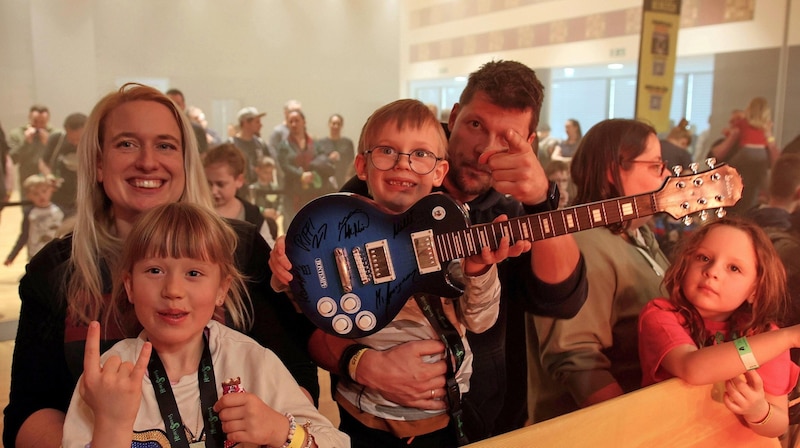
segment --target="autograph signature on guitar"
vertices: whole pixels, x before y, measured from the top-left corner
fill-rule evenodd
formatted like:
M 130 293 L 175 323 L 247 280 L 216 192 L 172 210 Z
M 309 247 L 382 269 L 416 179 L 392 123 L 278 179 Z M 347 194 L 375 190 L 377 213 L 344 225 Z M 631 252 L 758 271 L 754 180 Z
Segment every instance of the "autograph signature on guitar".
M 392 321 L 413 294 L 421 292 L 447 297 L 459 297 L 463 291 L 447 274 L 450 261 L 478 254 L 485 245 L 496 249 L 502 236 L 508 235 L 512 244 L 518 240 L 536 241 L 664 212 L 676 218 L 690 219 L 689 215 L 698 211 L 705 220 L 710 209 L 716 209 L 720 216 L 741 197 L 742 179 L 733 167 L 719 165 L 710 171 L 668 178 L 658 191 L 571 207 L 554 211 L 514 218 L 501 222 L 471 226 L 464 208 L 444 193 L 434 193 L 421 199 L 405 213 L 393 214 L 366 197 L 347 193 L 334 193 L 315 199 L 300 210 L 287 230 L 286 254 L 292 264 L 293 280 L 289 283 L 296 303 L 315 325 L 328 333 L 349 338 L 363 337 L 376 332 Z

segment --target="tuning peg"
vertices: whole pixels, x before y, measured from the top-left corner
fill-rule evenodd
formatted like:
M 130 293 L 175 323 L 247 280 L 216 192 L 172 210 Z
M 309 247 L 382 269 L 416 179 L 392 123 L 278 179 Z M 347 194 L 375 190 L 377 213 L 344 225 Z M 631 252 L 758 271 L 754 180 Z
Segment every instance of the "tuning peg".
M 707 166 L 711 169 L 714 169 L 717 161 L 716 162 L 716 158 L 711 157 L 704 160 Z
M 683 171 L 683 167 L 679 165 L 676 165 L 672 167 L 671 170 L 675 175 L 676 176 L 680 176 L 681 172 Z
M 704 222 L 708 220 L 708 213 L 706 210 L 702 210 L 699 216 L 701 221 Z
M 693 223 L 693 219 L 691 216 L 687 215 L 682 220 L 683 224 L 688 227 L 689 226 Z
M 699 166 L 698 164 L 693 162 L 689 164 L 689 168 L 692 172 L 693 174 L 697 174 Z
M 721 207 L 716 211 L 716 216 L 721 219 L 725 217 L 727 213 L 725 209 Z

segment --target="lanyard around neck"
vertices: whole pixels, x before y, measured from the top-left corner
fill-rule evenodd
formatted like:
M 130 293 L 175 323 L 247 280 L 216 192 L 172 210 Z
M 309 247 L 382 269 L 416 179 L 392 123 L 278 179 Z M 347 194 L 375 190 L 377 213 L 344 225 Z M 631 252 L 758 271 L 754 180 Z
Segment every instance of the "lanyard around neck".
M 155 349 L 153 349 L 148 366 L 148 371 L 171 447 L 180 448 L 189 448 L 189 442 L 171 386 L 170 382 L 165 369 Z M 216 384 L 212 361 L 207 337 L 203 335 L 204 349 L 197 372 L 202 414 L 206 439 L 205 446 L 213 448 L 222 447 L 226 437 L 222 430 L 218 415 L 213 411 L 213 407 L 217 400 Z

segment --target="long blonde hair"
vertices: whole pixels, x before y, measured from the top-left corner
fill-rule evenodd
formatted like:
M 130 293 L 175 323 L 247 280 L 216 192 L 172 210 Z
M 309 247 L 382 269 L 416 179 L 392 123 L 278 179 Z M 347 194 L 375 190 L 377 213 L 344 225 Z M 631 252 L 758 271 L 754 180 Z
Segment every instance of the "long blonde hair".
M 750 102 L 745 110 L 745 118 L 751 126 L 761 129 L 766 129 L 767 125 L 771 122 L 771 110 L 766 99 L 762 97 L 755 97 Z
M 114 322 L 121 328 L 130 328 L 133 322 L 125 321 L 132 315 L 133 307 L 129 301 L 123 283 L 124 275 L 130 275 L 136 262 L 150 257 L 167 258 L 187 258 L 211 262 L 219 266 L 221 278 L 231 278 L 231 284 L 224 307 L 230 317 L 234 328 L 245 330 L 252 324 L 252 307 L 243 276 L 238 270 L 235 263 L 235 254 L 238 238 L 233 228 L 213 211 L 205 207 L 185 202 L 178 202 L 158 206 L 144 213 L 138 217 L 124 243 L 118 264 L 113 273 L 114 278 L 112 296 L 114 306 L 106 307 L 105 313 L 105 322 Z
M 114 234 L 114 220 L 111 201 L 97 177 L 98 160 L 101 156 L 106 119 L 111 112 L 123 104 L 134 101 L 150 101 L 164 105 L 169 109 L 180 128 L 184 158 L 185 182 L 183 193 L 179 200 L 202 205 L 212 208 L 211 198 L 194 135 L 188 119 L 168 97 L 152 87 L 128 82 L 117 91 L 108 94 L 97 103 L 89 116 L 77 150 L 78 163 L 77 208 L 68 272 L 69 278 L 66 288 L 68 317 L 75 323 L 87 323 L 100 317 L 104 306 L 103 294 L 110 291 L 104 291 L 103 270 L 113 269 L 123 242 Z

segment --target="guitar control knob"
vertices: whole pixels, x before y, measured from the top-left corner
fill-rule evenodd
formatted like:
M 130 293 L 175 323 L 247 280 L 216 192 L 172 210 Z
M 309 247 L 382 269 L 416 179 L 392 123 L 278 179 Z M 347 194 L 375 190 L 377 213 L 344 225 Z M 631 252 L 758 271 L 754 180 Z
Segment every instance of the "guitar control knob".
M 350 332 L 353 326 L 351 319 L 345 315 L 338 315 L 333 318 L 332 323 L 332 327 L 337 333 L 342 334 L 346 334 Z
M 354 294 L 350 293 L 342 296 L 340 303 L 342 310 L 349 314 L 353 314 L 361 308 L 360 298 Z
M 355 321 L 358 328 L 363 331 L 368 331 L 373 329 L 376 325 L 377 320 L 375 316 L 372 312 L 366 311 L 361 311 L 356 317 Z
M 323 297 L 318 300 L 317 306 L 317 310 L 320 315 L 324 317 L 330 317 L 335 314 L 337 310 L 337 306 L 335 301 L 330 297 Z

